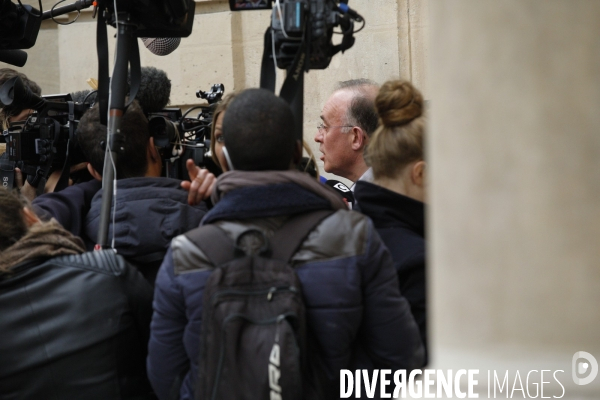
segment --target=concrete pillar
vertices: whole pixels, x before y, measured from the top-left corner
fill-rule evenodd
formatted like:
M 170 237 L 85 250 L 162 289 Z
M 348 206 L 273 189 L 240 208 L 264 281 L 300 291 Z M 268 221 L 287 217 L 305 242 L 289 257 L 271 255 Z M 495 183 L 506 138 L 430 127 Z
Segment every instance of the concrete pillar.
M 486 399 L 487 370 L 512 371 L 508 381 L 512 387 L 516 370 L 525 371 L 547 369 L 565 371 L 557 374 L 568 399 L 599 398 L 600 377 L 586 387 L 573 384 L 571 359 L 576 351 L 586 351 L 600 359 L 600 2 L 550 0 L 542 2 L 457 0 L 450 2 L 431 2 L 431 42 L 430 69 L 431 127 L 428 146 L 431 174 L 431 202 L 429 218 L 430 250 L 431 339 L 434 368 L 480 368 L 480 387 Z M 545 396 L 560 396 L 561 389 L 547 372 Z M 518 390 L 513 398 L 524 398 Z M 540 382 L 539 372 L 532 381 Z

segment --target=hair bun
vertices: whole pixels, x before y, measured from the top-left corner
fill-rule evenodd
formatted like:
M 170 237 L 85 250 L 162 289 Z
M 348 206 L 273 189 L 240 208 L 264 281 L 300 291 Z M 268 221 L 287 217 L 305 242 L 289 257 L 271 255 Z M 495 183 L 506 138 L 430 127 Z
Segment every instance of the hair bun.
M 383 125 L 387 127 L 392 127 L 406 124 L 423 115 L 423 98 L 421 92 L 414 87 L 410 82 L 401 80 L 393 80 L 385 83 L 381 87 L 375 101 L 377 110 Z

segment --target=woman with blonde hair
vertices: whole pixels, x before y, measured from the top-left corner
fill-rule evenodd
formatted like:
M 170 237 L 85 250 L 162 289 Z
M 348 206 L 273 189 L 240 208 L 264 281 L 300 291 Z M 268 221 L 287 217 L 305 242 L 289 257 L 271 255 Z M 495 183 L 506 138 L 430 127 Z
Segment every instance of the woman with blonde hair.
M 224 141 L 222 129 L 224 115 L 231 102 L 235 99 L 237 92 L 233 92 L 226 95 L 217 105 L 213 114 L 213 123 L 211 129 L 210 147 L 212 159 L 219 169 L 223 172 L 227 172 L 227 163 L 223 153 Z
M 360 211 L 372 219 L 377 230 L 391 253 L 398 275 L 401 292 L 411 305 L 411 310 L 420 330 L 423 343 L 427 349 L 426 332 L 425 258 L 424 212 L 427 195 L 426 164 L 424 156 L 424 138 L 426 127 L 423 96 L 410 82 L 398 80 L 386 82 L 380 89 L 375 102 L 380 119 L 380 125 L 372 137 L 367 150 L 367 159 L 373 168 L 374 182 L 357 181 L 355 195 Z

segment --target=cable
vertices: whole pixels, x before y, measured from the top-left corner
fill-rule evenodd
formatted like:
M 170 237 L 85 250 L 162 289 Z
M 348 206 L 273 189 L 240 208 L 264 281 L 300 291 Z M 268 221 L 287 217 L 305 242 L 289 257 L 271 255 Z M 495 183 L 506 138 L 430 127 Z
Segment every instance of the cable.
M 200 105 L 192 107 L 186 111 L 180 119 L 179 122 L 181 123 L 186 116 L 192 111 L 200 108 L 205 107 L 205 105 Z
M 50 14 L 51 18 L 56 24 L 65 26 L 68 25 L 69 25 L 77 21 L 77 20 L 81 14 L 80 10 L 77 11 L 78 13 L 75 19 L 74 20 L 67 23 L 63 23 L 56 20 L 52 14 L 53 11 L 56 6 L 61 3 L 67 1 L 65 0 L 59 0 L 58 2 L 53 5 L 50 11 Z
M 357 30 L 352 33 L 355 34 L 361 31 L 365 28 L 366 22 L 365 18 L 361 16 L 362 22 L 362 26 Z
M 89 92 L 85 97 L 82 102 L 83 103 L 85 103 L 88 98 L 93 94 L 97 94 L 97 90 L 93 90 Z
M 111 143 L 109 139 L 111 134 L 107 128 L 107 142 L 106 154 L 108 154 L 113 170 L 113 183 L 112 226 L 112 234 L 111 247 L 116 253 L 115 244 L 115 235 L 116 227 L 115 223 L 116 219 L 117 193 L 117 170 L 115 161 L 110 150 Z M 107 112 L 107 121 L 110 121 L 110 107 L 112 104 L 112 84 L 109 87 L 109 106 Z M 117 8 L 117 1 L 114 0 L 114 4 L 115 26 L 119 29 L 118 13 Z M 113 72 L 112 77 L 114 77 L 117 63 L 117 54 L 115 54 L 113 67 Z M 118 50 L 119 35 L 116 35 L 115 52 Z
M 275 71 L 277 71 L 277 61 L 275 47 L 275 38 L 274 31 L 272 28 L 271 32 L 272 52 L 272 59 L 273 57 Z M 275 73 L 276 75 L 276 72 Z

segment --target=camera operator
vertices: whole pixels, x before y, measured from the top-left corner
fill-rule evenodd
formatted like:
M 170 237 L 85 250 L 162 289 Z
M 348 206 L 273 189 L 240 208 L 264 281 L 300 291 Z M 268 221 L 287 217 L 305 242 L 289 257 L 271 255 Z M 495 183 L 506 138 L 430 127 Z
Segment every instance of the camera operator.
M 2 131 L 8 129 L 10 123 L 26 120 L 34 111 L 33 109 L 25 108 L 25 109 L 6 106 L 0 103 L 0 127 Z M 25 86 L 34 94 L 40 96 L 41 94 L 41 88 L 37 83 L 31 80 L 24 74 L 9 68 L 2 68 L 0 71 L 0 88 L 7 81 L 17 76 L 21 78 Z M 17 181 L 17 185 L 21 190 L 21 192 L 27 199 L 32 200 L 35 196 L 35 189 L 27 183 L 24 187 L 23 182 L 22 174 L 19 168 L 15 168 L 15 180 Z M 8 160 L 8 155 L 2 153 L 5 153 L 5 144 L 2 144 L 0 148 L 0 154 L 3 154 L 2 159 L 6 161 Z
M 10 122 L 21 121 L 26 120 L 29 115 L 35 111 L 31 109 L 21 109 L 3 105 L 0 103 L 2 106 L 0 109 L 0 122 L 2 130 L 4 130 L 8 128 Z M 7 81 L 17 76 L 21 78 L 24 84 L 35 94 L 39 96 L 41 95 L 41 89 L 37 83 L 28 79 L 26 75 L 24 74 L 9 68 L 0 68 L 0 87 Z
M 194 170 L 190 175 L 194 181 L 194 198 L 198 200 L 195 205 L 188 204 L 188 194 L 179 180 L 160 177 L 162 160 L 148 131 L 148 121 L 138 103 L 134 101 L 123 115 L 121 129 L 125 137 L 122 151 L 118 156 L 116 176 L 119 180 L 117 186 L 116 206 L 109 230 L 109 239 L 114 237 L 115 249 L 129 261 L 137 265 L 144 276 L 152 283 L 163 256 L 171 238 L 198 226 L 207 209 L 205 203 L 199 201 L 210 194 L 215 177 L 204 170 L 196 171 L 193 162 L 187 167 Z M 105 154 L 106 127 L 100 123 L 99 109 L 97 105 L 85 113 L 79 123 L 77 137 L 80 148 L 88 161 L 88 169 L 95 181 L 72 186 L 60 192 L 40 196 L 32 203 L 48 215 L 55 218 L 85 240 L 88 250 L 94 247 L 99 225 L 102 200 L 101 183 Z

